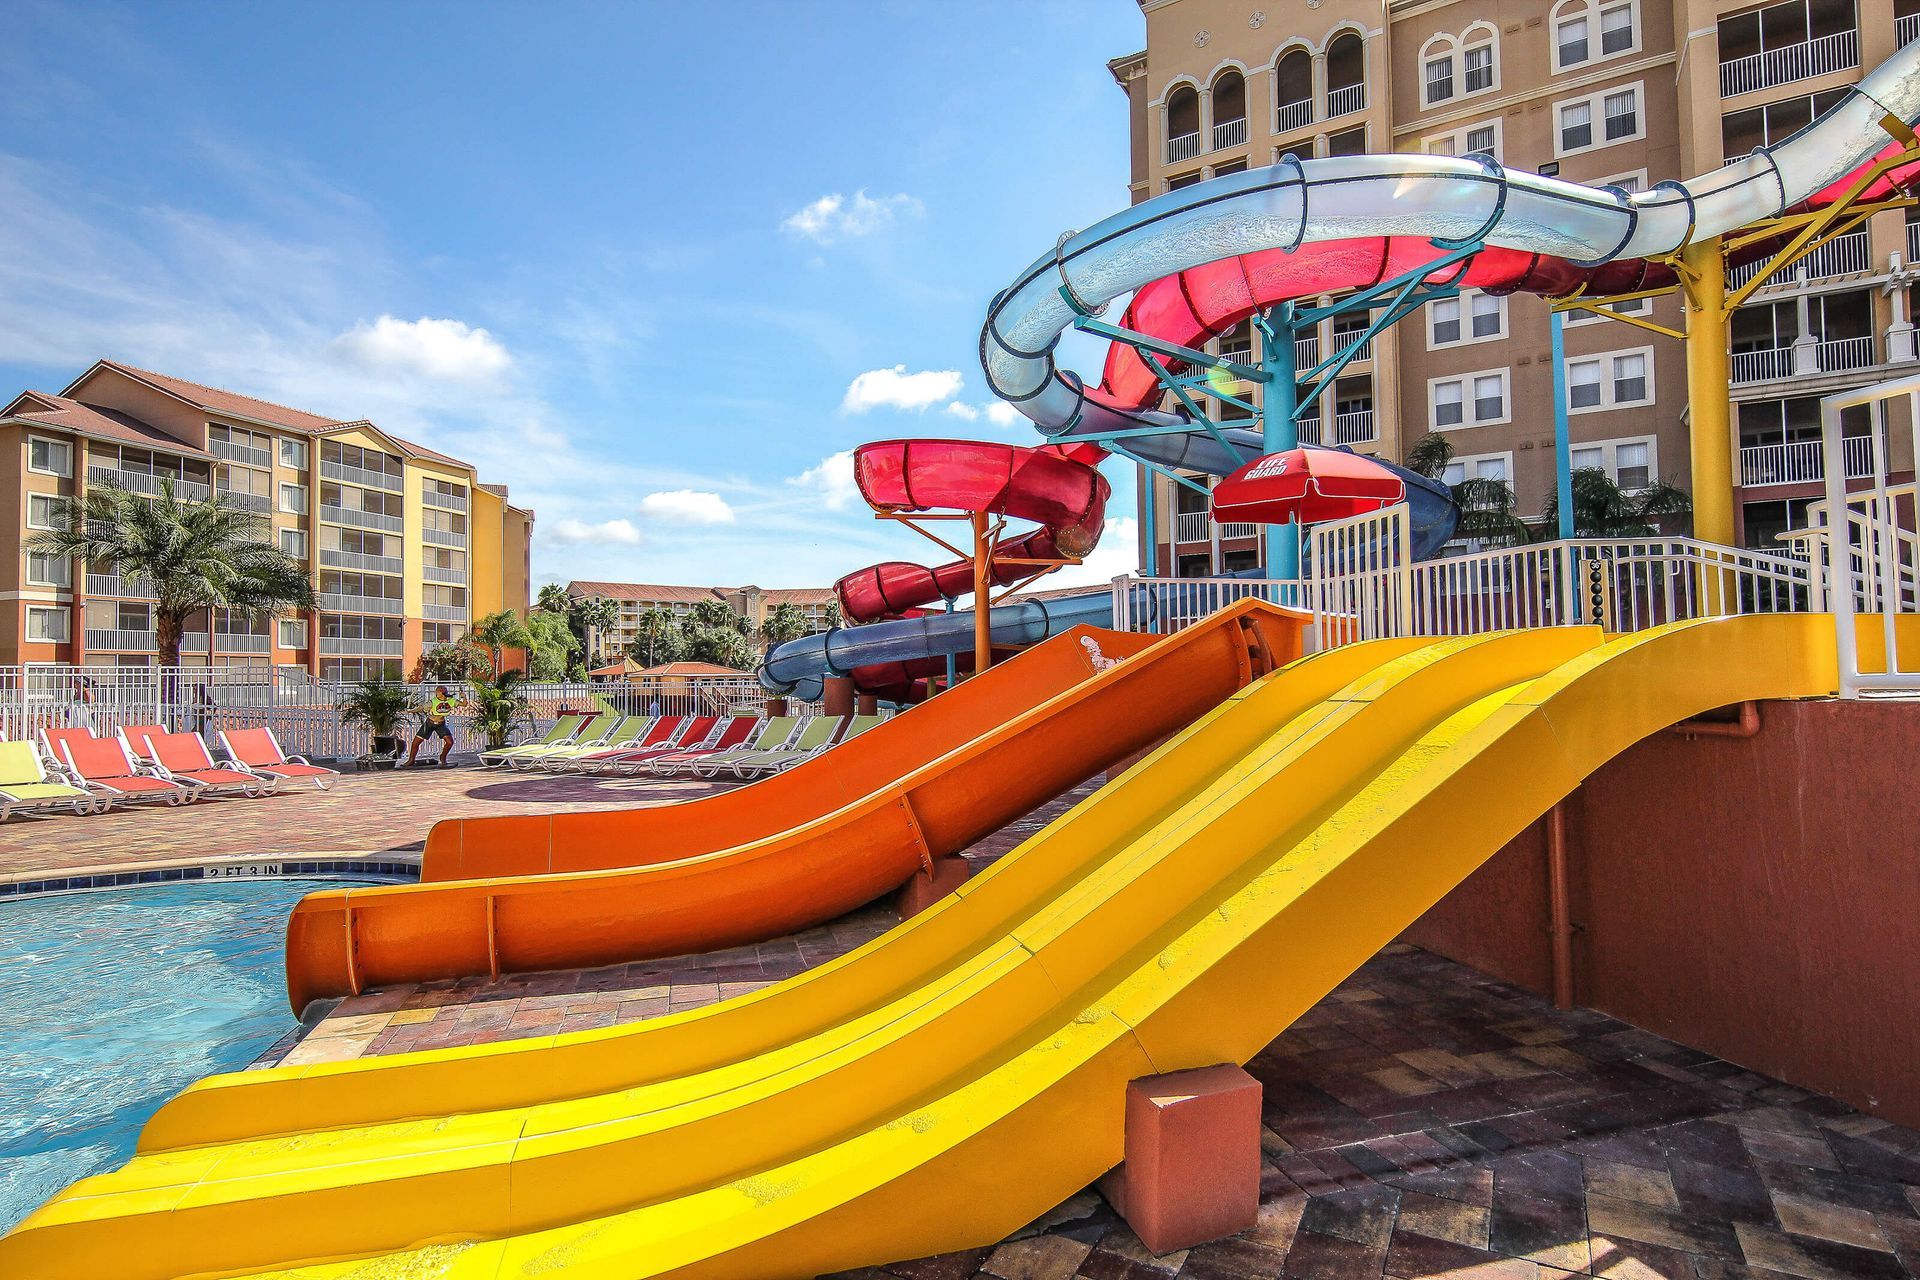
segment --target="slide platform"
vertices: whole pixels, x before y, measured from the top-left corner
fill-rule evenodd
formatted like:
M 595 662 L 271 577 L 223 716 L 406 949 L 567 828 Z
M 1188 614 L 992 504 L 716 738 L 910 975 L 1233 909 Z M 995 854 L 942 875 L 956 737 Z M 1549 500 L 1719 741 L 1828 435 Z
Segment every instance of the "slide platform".
M 848 912 L 1094 775 L 1184 727 L 1236 689 L 1300 654 L 1306 617 L 1249 603 L 1167 638 L 1074 628 L 792 770 L 726 793 L 668 807 L 440 821 L 428 836 L 421 884 L 326 890 L 303 897 L 288 922 L 286 975 L 295 1012 L 320 999 L 392 983 L 610 964 L 745 944 L 795 932 Z
M 954 894 L 862 949 L 778 985 L 717 1006 L 605 1032 L 212 1078 L 157 1114 L 126 1168 L 79 1182 L 0 1241 L 0 1273 L 45 1277 L 295 1276 L 315 1280 L 390 1274 L 454 1279 L 559 1274 L 579 1279 L 799 1277 L 993 1243 L 1080 1190 L 1121 1159 L 1124 1086 L 1138 1076 L 1249 1058 L 1595 768 L 1666 725 L 1732 701 L 1831 694 L 1836 672 L 1831 619 L 1818 615 L 1774 615 L 1680 623 L 1612 640 L 1583 627 L 1358 644 L 1303 659 L 1242 689 Z

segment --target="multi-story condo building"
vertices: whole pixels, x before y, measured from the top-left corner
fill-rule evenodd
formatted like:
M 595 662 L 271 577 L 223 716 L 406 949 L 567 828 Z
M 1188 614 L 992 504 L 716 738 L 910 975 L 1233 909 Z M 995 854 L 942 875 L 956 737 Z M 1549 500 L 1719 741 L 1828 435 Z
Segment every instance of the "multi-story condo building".
M 51 526 L 55 499 L 83 495 L 89 486 L 112 482 L 137 493 L 157 494 L 166 478 L 179 498 L 205 498 L 217 492 L 260 514 L 281 548 L 310 567 L 321 602 L 317 613 L 266 623 L 224 614 L 189 622 L 181 660 L 189 665 L 255 663 L 299 668 L 326 679 L 410 673 L 423 649 L 463 635 L 474 618 L 503 609 L 527 611 L 533 514 L 508 502 L 506 487 L 480 484 L 473 466 L 401 439 L 367 421 L 341 421 L 102 359 L 58 394 L 26 391 L 0 411 L 0 529 L 13 544 L 0 575 L 0 663 L 53 662 L 107 666 L 151 665 L 157 659 L 150 592 L 105 565 L 73 564 L 26 550 L 32 533 Z
M 640 615 L 655 608 L 679 618 L 689 614 L 697 603 L 716 600 L 729 606 L 759 628 L 775 606 L 788 603 L 800 609 L 811 631 L 824 631 L 837 623 L 836 596 L 830 588 L 766 589 L 751 585 L 743 587 L 705 587 L 575 580 L 567 585 L 568 594 L 579 599 L 600 599 L 613 602 L 618 608 L 618 620 L 609 629 L 591 628 L 587 639 L 589 654 L 609 662 L 624 654 L 638 634 Z
M 1129 100 L 1134 202 L 1293 154 L 1302 157 L 1390 151 L 1492 156 L 1505 166 L 1634 190 L 1707 171 L 1804 126 L 1861 75 L 1920 34 L 1920 0 L 1794 0 L 1764 5 L 1718 0 L 1318 0 L 1282 7 L 1256 0 L 1142 0 L 1147 48 L 1108 65 Z M 1875 216 L 1759 290 L 1732 320 L 1731 389 L 1737 536 L 1748 546 L 1771 545 L 1778 532 L 1802 525 L 1823 478 L 1817 438 L 1817 396 L 1913 369 L 1912 299 L 1920 219 L 1896 209 Z M 1454 451 L 1449 480 L 1477 474 L 1509 483 L 1523 518 L 1539 521 L 1554 484 L 1553 384 L 1547 303 L 1529 295 L 1468 294 L 1430 305 L 1377 338 L 1302 418 L 1301 438 L 1397 459 L 1429 432 L 1445 431 Z M 1679 341 L 1605 318 L 1570 311 L 1564 337 L 1573 467 L 1601 467 L 1629 490 L 1656 477 L 1691 489 L 1684 349 Z M 1213 525 L 1204 496 L 1143 472 L 1141 490 L 1155 502 L 1157 572 L 1196 576 L 1254 566 L 1261 556 L 1253 525 Z M 1856 478 L 1872 465 L 1873 446 L 1865 413 L 1847 420 L 1846 468 Z M 1672 294 L 1618 308 L 1672 329 L 1685 327 L 1680 300 Z M 1888 432 L 1889 459 L 1899 475 L 1913 467 L 1905 429 Z M 1213 344 L 1221 352 L 1252 352 L 1256 337 L 1244 326 Z M 1338 339 L 1329 331 L 1300 339 L 1303 366 Z

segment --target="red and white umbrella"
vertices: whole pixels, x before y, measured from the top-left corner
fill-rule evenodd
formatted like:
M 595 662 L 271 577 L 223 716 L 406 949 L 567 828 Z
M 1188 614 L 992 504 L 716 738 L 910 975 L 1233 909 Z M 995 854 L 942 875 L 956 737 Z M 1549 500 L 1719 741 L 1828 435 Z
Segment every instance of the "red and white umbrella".
M 1212 513 L 1216 522 L 1317 524 L 1381 510 L 1405 499 L 1405 484 L 1400 477 L 1367 457 L 1337 450 L 1298 448 L 1257 458 L 1220 482 L 1212 492 Z

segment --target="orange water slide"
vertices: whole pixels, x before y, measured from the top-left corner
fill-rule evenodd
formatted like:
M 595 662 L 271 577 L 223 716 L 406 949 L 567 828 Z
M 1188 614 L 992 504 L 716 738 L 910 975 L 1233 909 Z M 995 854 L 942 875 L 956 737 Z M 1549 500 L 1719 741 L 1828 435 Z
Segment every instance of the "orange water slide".
M 653 808 L 441 822 L 429 835 L 423 883 L 326 891 L 309 895 L 294 908 L 287 931 L 287 978 L 292 1007 L 392 983 L 606 965 L 751 943 L 822 923 L 876 898 L 1030 810 L 1182 728 L 1253 680 L 1300 655 L 1305 617 L 1248 600 L 1167 638 L 1076 627 L 786 773 L 713 797 Z

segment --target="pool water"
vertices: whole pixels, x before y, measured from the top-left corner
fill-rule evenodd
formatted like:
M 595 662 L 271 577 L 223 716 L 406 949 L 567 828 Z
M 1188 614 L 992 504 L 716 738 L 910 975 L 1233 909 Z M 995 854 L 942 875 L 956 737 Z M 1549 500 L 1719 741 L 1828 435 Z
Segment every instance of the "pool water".
M 243 1068 L 295 1025 L 284 994 L 284 922 L 294 902 L 320 885 L 310 880 L 259 879 L 240 882 L 184 882 L 82 893 L 35 896 L 0 903 L 0 1151 L 0 1231 L 5 1231 L 74 1179 L 117 1166 L 132 1153 L 140 1127 L 163 1102 L 204 1075 Z

